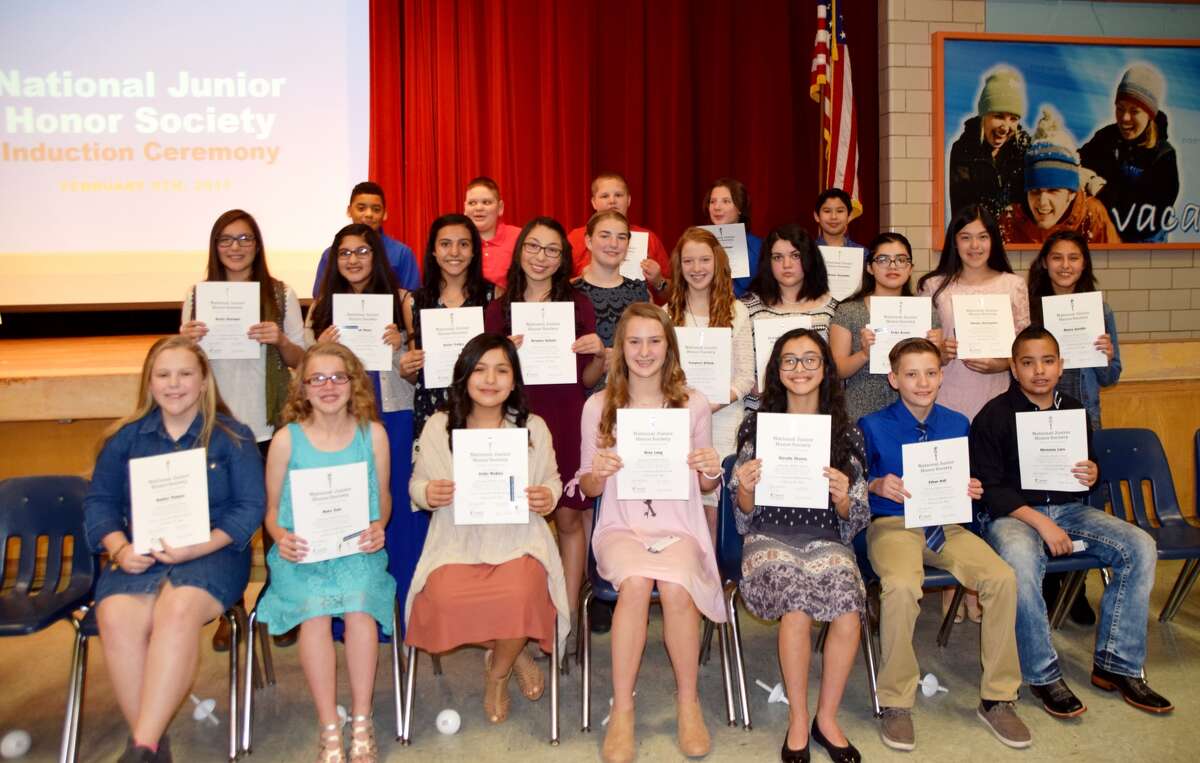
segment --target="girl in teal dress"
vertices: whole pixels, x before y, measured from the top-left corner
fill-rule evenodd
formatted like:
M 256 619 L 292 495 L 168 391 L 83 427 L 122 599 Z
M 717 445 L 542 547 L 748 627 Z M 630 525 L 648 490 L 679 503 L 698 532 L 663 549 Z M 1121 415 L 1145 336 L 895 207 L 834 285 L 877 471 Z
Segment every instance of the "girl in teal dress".
M 265 526 L 276 542 L 268 554 L 269 583 L 258 605 L 259 616 L 273 635 L 300 625 L 300 659 L 316 708 L 321 727 L 318 763 L 342 763 L 345 759 L 336 705 L 336 657 L 331 631 L 331 617 L 341 617 L 345 623 L 344 641 L 352 697 L 350 762 L 375 763 L 377 751 L 370 714 L 377 655 L 376 623 L 390 635 L 397 584 L 388 573 L 384 530 L 391 512 L 390 493 L 379 486 L 388 484 L 390 462 L 387 434 L 377 418 L 371 384 L 357 356 L 340 344 L 321 341 L 308 349 L 293 380 L 282 418 L 288 425 L 274 434 L 266 469 L 268 508 Z M 358 538 L 358 553 L 306 564 L 309 544 L 294 533 L 290 477 L 293 470 L 338 466 L 365 461 L 367 468 L 370 523 Z

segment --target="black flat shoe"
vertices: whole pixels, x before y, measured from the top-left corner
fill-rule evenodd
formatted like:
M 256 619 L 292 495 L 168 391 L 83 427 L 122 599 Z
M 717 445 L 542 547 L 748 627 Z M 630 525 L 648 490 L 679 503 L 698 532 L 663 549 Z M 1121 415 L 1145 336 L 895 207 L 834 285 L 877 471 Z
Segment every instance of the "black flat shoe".
M 1085 712 L 1087 708 L 1070 689 L 1062 678 L 1052 683 L 1043 685 L 1029 684 L 1030 690 L 1034 697 L 1041 701 L 1046 712 L 1055 717 L 1064 719 L 1076 717 Z
M 810 763 L 810 754 L 809 743 L 807 740 L 804 747 L 799 750 L 794 750 L 788 747 L 788 734 L 786 730 L 781 752 L 781 759 L 782 763 Z
M 1106 691 L 1118 691 L 1127 703 L 1146 712 L 1158 714 L 1170 712 L 1175 708 L 1171 702 L 1151 689 L 1142 677 L 1119 675 L 1094 666 L 1091 676 L 1091 681 L 1093 685 Z
M 832 744 L 820 731 L 817 718 L 814 717 L 809 739 L 814 740 L 825 749 L 831 759 L 836 763 L 861 763 L 861 753 L 847 740 L 847 746 L 841 747 Z
M 597 599 L 593 599 L 589 605 L 590 628 L 592 633 L 602 634 L 611 631 L 613 614 L 615 608 L 615 604 Z

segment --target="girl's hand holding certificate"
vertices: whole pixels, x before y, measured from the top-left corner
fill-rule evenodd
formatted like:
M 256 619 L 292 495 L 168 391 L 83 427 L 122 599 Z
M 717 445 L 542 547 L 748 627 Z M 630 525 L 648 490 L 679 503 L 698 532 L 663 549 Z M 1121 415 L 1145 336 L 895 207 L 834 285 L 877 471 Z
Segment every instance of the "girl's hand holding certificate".
M 538 485 L 525 488 L 529 509 L 540 516 L 545 516 L 549 514 L 554 510 L 555 506 L 553 494 L 549 487 Z
M 850 482 L 848 476 L 833 467 L 823 467 L 823 475 L 829 480 L 829 493 L 836 511 L 843 517 L 848 516 L 849 506 L 848 490 Z
M 125 543 L 112 557 L 112 561 L 126 573 L 135 575 L 143 573 L 155 563 L 155 558 L 149 555 L 138 554 L 134 549 L 132 543 Z
M 155 560 L 164 564 L 173 565 L 180 564 L 205 555 L 211 551 L 210 545 L 212 541 L 177 547 L 170 546 L 164 537 L 158 540 L 162 547 L 162 551 L 151 549 L 150 554 Z
M 753 496 L 755 489 L 762 477 L 762 459 L 753 459 L 745 462 L 736 468 L 735 472 L 738 482 L 738 489 L 749 496 Z
M 454 490 L 454 484 L 453 480 L 438 479 L 428 481 L 426 488 L 426 501 L 431 508 L 441 508 L 451 504 L 453 500 Z
M 276 540 L 276 545 L 279 550 L 280 556 L 287 561 L 295 563 L 302 562 L 309 551 L 307 541 L 288 530 L 282 537 Z
M 594 454 L 591 470 L 591 474 L 595 477 L 601 480 L 605 480 L 619 471 L 623 464 L 621 459 L 613 450 L 599 450 Z
M 363 553 L 376 553 L 384 547 L 385 539 L 385 534 L 383 526 L 379 521 L 373 521 L 368 525 L 367 529 L 362 532 L 359 538 L 358 548 Z
M 602 356 L 605 354 L 605 348 L 601 339 L 596 333 L 591 333 L 575 339 L 571 346 L 571 350 L 577 354 L 588 354 Z
M 702 448 L 691 451 L 688 455 L 688 467 L 711 479 L 719 478 L 721 471 L 721 464 L 719 455 L 714 448 Z

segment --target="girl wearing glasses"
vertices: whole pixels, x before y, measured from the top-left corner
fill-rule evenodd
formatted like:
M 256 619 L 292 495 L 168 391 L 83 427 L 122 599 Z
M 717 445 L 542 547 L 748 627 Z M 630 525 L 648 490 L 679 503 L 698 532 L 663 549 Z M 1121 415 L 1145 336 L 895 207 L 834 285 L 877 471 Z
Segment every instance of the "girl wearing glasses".
M 407 600 L 408 644 L 435 654 L 472 644 L 485 647 L 483 709 L 490 723 L 502 723 L 510 713 L 509 679 L 515 673 L 520 692 L 531 702 L 541 698 L 546 683 L 541 669 L 524 650 L 531 639 L 547 652 L 551 651 L 557 618 L 559 647 L 569 634 L 567 598 L 559 553 L 545 519 L 554 510 L 563 489 L 550 432 L 544 420 L 529 411 L 515 346 L 502 335 L 484 333 L 468 341 L 456 362 L 447 407 L 430 418 L 417 453 L 409 492 L 414 504 L 432 516 L 430 532 Z M 526 428 L 529 436 L 527 498 L 530 514 L 525 524 L 457 525 L 454 518 L 454 484 L 453 430 L 511 428 Z
M 239 600 L 249 578 L 252 537 L 262 522 L 265 502 L 262 462 L 250 428 L 234 419 L 221 399 L 207 356 L 188 337 L 172 336 L 157 340 L 147 355 L 141 373 L 136 411 L 110 427 L 100 448 L 84 505 L 85 530 L 88 544 L 95 554 L 106 550 L 111 564 L 101 572 L 95 594 L 100 637 L 115 695 L 129 729 L 129 744 L 119 761 L 172 760 L 166 731 L 195 676 L 201 628 Z M 187 546 L 162 545 L 162 549 L 139 554 L 131 543 L 130 460 L 197 448 L 205 448 L 211 540 Z
M 343 345 L 322 341 L 307 349 L 282 414 L 286 425 L 274 437 L 267 460 L 267 529 L 275 543 L 266 557 L 271 578 L 258 605 L 259 616 L 271 633 L 282 633 L 299 625 L 300 660 L 317 713 L 320 730 L 317 760 L 321 763 L 340 763 L 345 760 L 336 700 L 337 668 L 330 621 L 337 616 L 345 622 L 344 641 L 351 693 L 351 762 L 374 763 L 377 753 L 371 712 L 377 653 L 376 627 L 390 634 L 397 586 L 388 572 L 384 529 L 391 513 L 391 495 L 380 486 L 388 484 L 391 461 L 387 434 L 378 419 L 371 383 L 357 357 Z M 291 473 L 296 470 L 332 467 L 365 463 L 370 525 L 359 535 L 354 553 L 336 558 L 304 563 L 310 549 L 308 541 L 295 534 Z
M 309 341 L 336 342 L 340 334 L 332 321 L 334 294 L 389 294 L 393 296 L 393 322 L 387 326 L 379 340 L 392 348 L 392 368 L 382 372 L 371 371 L 365 373 L 375 396 L 376 411 L 387 435 L 392 458 L 390 468 L 389 496 L 405 496 L 410 475 L 413 437 L 413 387 L 399 372 L 400 362 L 406 346 L 402 314 L 402 300 L 407 293 L 397 287 L 394 274 L 383 253 L 383 245 L 378 233 L 366 224 L 351 224 L 338 231 L 332 243 L 331 254 L 336 260 L 336 268 L 327 269 L 318 297 L 309 309 L 306 334 Z M 423 544 L 428 525 L 427 518 L 419 512 L 397 511 L 386 527 L 387 565 L 396 583 L 399 601 L 403 601 Z M 335 636 L 341 626 L 335 623 Z
M 629 223 L 623 214 L 615 210 L 606 210 L 593 215 L 586 225 L 584 240 L 590 255 L 590 259 L 582 274 L 574 283 L 576 289 L 588 297 L 593 306 L 596 316 L 596 332 L 606 348 L 606 368 L 611 351 L 616 324 L 626 307 L 636 302 L 650 302 L 650 296 L 644 280 L 627 278 L 621 274 L 620 267 L 627 253 L 630 239 Z M 605 380 L 602 376 L 596 386 L 589 390 L 589 395 L 603 388 Z
M 268 269 L 263 240 L 258 224 L 249 213 L 235 208 L 220 215 L 211 228 L 206 282 L 258 282 L 260 322 L 249 327 L 248 336 L 263 345 L 258 358 L 210 360 L 215 380 L 235 418 L 251 428 L 264 460 L 286 395 L 292 369 L 299 362 L 305 348 L 302 313 L 296 294 L 287 284 L 272 277 Z M 209 333 L 209 326 L 196 319 L 194 286 L 183 300 L 180 333 L 198 344 Z M 221 618 L 212 641 L 215 651 L 228 651 L 230 643 L 229 624 Z M 285 635 L 276 640 L 279 646 L 288 646 L 294 642 L 294 635 Z
M 749 314 L 744 303 L 734 298 L 730 265 L 726 252 L 712 233 L 699 227 L 686 229 L 671 253 L 671 290 L 666 307 L 673 325 L 681 327 L 731 329 L 731 377 L 729 383 L 730 404 L 710 403 L 713 414 L 712 431 L 713 445 L 721 459 L 735 452 L 736 433 L 744 411 L 740 400 L 753 391 L 755 383 L 753 345 Z M 715 539 L 717 496 L 716 492 L 703 496 L 709 525 Z
M 870 322 L 870 300 L 873 296 L 894 297 L 911 297 L 912 252 L 910 243 L 904 235 L 896 232 L 886 232 L 880 234 L 871 242 L 860 291 L 848 300 L 839 304 L 830 331 L 830 348 L 837 366 L 839 377 L 845 380 L 845 404 L 850 420 L 856 422 L 862 417 L 886 407 L 897 399 L 897 393 L 887 381 L 887 374 L 870 374 L 870 349 L 875 341 L 875 333 L 867 326 Z M 940 347 L 942 340 L 939 315 L 935 310 L 932 316 L 932 329 L 925 337 Z
M 447 214 L 436 219 L 430 227 L 422 269 L 423 277 L 421 288 L 404 298 L 403 311 L 408 340 L 407 351 L 400 359 L 402 375 L 414 386 L 414 416 L 413 431 L 418 439 L 427 419 L 445 405 L 449 388 L 427 388 L 424 382 L 424 351 L 422 347 L 420 316 L 423 309 L 471 307 L 486 308 L 497 293 L 497 288 L 483 275 L 483 245 L 480 233 L 471 219 L 461 214 Z
M 543 419 L 549 428 L 555 448 L 558 473 L 574 475 L 579 466 L 580 420 L 587 391 L 597 384 L 604 372 L 605 360 L 604 345 L 597 333 L 595 311 L 587 296 L 572 287 L 570 281 L 573 265 L 572 251 L 565 231 L 558 221 L 547 217 L 536 217 L 524 226 L 514 246 L 514 254 L 506 279 L 509 289 L 504 295 L 491 303 L 485 311 L 485 331 L 510 337 L 519 349 L 522 337 L 512 336 L 511 307 L 512 302 L 570 302 L 574 304 L 576 342 L 571 346 L 576 355 L 577 382 L 566 384 L 525 386 L 529 410 Z M 571 614 L 576 614 L 586 558 L 586 540 L 581 512 L 590 508 L 590 501 L 577 494 L 560 498 L 554 515 Z
M 846 738 L 837 721 L 837 714 L 859 642 L 860 614 L 865 607 L 865 590 L 850 542 L 869 522 L 863 435 L 846 415 L 838 374 L 828 345 L 815 330 L 793 329 L 776 341 L 768 362 L 760 412 L 829 415 L 831 419 L 831 466 L 823 470 L 829 481 L 829 505 L 818 509 L 764 506 L 755 503 L 755 488 L 762 478 L 762 460 L 755 457 L 757 412 L 748 411 L 739 431 L 737 464 L 729 487 L 737 501 L 736 522 L 744 541 L 740 594 L 748 609 L 760 619 L 780 620 L 777 651 L 789 703 L 789 726 L 781 752 L 782 761 L 808 761 L 810 735 L 839 763 L 859 762 L 861 755 Z M 807 696 L 811 630 L 814 619 L 831 623 L 823 654 L 822 680 L 815 716 L 808 716 Z

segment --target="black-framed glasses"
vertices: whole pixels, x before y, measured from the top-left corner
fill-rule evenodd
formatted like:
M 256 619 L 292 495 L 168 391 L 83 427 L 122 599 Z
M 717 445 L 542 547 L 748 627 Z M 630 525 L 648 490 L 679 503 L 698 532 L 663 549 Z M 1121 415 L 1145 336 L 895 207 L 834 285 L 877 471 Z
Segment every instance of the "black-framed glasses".
M 796 369 L 797 365 L 801 365 L 807 370 L 818 370 L 822 365 L 823 361 L 821 355 L 811 355 L 797 356 L 788 354 L 781 357 L 780 362 L 780 369 L 784 371 L 791 371 Z
M 562 247 L 557 245 L 543 245 L 539 243 L 530 241 L 523 242 L 523 251 L 530 256 L 535 256 L 539 254 L 544 253 L 547 258 L 554 260 L 560 259 L 564 251 Z
M 338 258 L 342 260 L 349 260 L 353 255 L 361 259 L 366 259 L 372 256 L 373 250 L 368 246 L 365 245 L 354 249 L 340 249 L 337 253 Z
M 216 242 L 218 247 L 222 249 L 228 249 L 237 246 L 253 247 L 256 242 L 256 237 L 251 234 L 241 234 L 236 236 L 228 235 L 223 235 L 218 237 Z
M 321 387 L 330 382 L 336 385 L 346 385 L 350 380 L 350 376 L 345 373 L 335 373 L 330 375 L 320 374 L 314 374 L 304 379 L 304 383 L 308 386 L 313 387 Z
M 875 265 L 885 267 L 893 267 L 901 268 L 911 266 L 913 261 L 911 256 L 905 255 L 897 255 L 893 256 L 881 254 L 873 257 L 872 261 Z

